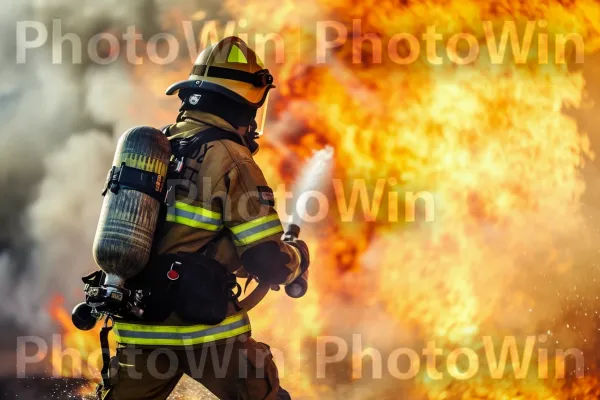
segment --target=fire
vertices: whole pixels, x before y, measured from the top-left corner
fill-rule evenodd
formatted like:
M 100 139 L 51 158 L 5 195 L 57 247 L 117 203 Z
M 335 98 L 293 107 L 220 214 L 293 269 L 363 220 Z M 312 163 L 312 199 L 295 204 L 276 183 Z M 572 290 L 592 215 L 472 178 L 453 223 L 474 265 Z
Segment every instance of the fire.
M 481 353 L 478 339 L 485 334 L 499 337 L 544 331 L 561 311 L 558 299 L 545 305 L 538 293 L 517 281 L 532 279 L 522 275 L 521 268 L 556 275 L 559 280 L 574 272 L 575 258 L 561 249 L 582 225 L 579 207 L 585 185 L 580 171 L 585 159 L 593 157 L 588 140 L 563 109 L 581 106 L 584 82 L 581 72 L 558 63 L 539 64 L 544 45 L 534 39 L 523 63 L 490 64 L 491 57 L 481 57 L 469 65 L 431 65 L 424 53 L 410 65 L 398 65 L 383 57 L 377 64 L 376 44 L 363 44 L 350 40 L 356 32 L 349 33 L 346 43 L 332 51 L 326 64 L 315 64 L 316 22 L 330 20 L 341 22 L 349 32 L 359 18 L 362 34 L 373 33 L 384 43 L 401 31 L 419 36 L 435 24 L 443 34 L 467 33 L 478 39 L 480 50 L 489 48 L 484 22 L 499 30 L 508 19 L 525 30 L 529 21 L 544 20 L 547 34 L 581 34 L 590 53 L 598 48 L 600 5 L 589 1 L 562 2 L 460 1 L 418 2 L 382 2 L 311 1 L 300 9 L 268 0 L 247 3 L 230 0 L 226 5 L 237 17 L 249 19 L 260 32 L 279 32 L 288 48 L 286 62 L 279 70 L 279 97 L 275 106 L 278 118 L 291 114 L 307 128 L 301 135 L 286 143 L 299 153 L 328 144 L 336 148 L 336 177 L 347 183 L 362 179 L 373 184 L 379 178 L 394 178 L 393 190 L 429 191 L 436 200 L 436 218 L 432 224 L 392 224 L 383 217 L 374 222 L 356 220 L 351 224 L 330 222 L 331 229 L 315 250 L 313 290 L 322 297 L 316 304 L 289 304 L 295 310 L 322 315 L 319 334 L 363 328 L 362 323 L 386 326 L 373 315 L 348 317 L 345 311 L 377 306 L 385 308 L 385 319 L 418 333 L 415 341 L 434 339 L 449 351 L 458 346 L 467 346 Z M 497 382 L 484 374 L 464 382 L 418 380 L 415 392 L 427 398 L 447 398 L 466 393 L 466 398 L 564 398 L 570 390 L 585 398 L 595 398 L 592 389 L 569 389 L 557 382 L 534 379 L 523 381 L 509 377 Z M 299 325 L 290 337 L 271 334 L 273 343 L 304 343 L 313 337 L 312 324 Z M 368 393 L 384 399 L 394 392 L 382 385 Z M 297 392 L 315 395 L 314 380 L 307 385 L 298 384 Z M 578 388 L 598 388 L 594 377 L 575 384 Z M 336 306 L 344 317 L 333 317 L 327 308 Z M 335 390 L 322 388 L 318 396 L 335 396 Z M 549 49 L 548 59 L 555 59 L 560 50 Z M 306 377 L 307 371 L 301 368 L 292 375 Z
M 82 394 L 91 393 L 95 387 L 95 382 L 98 382 L 101 366 L 101 350 L 98 344 L 98 340 L 101 326 L 100 322 L 94 329 L 87 331 L 80 331 L 71 323 L 71 314 L 64 307 L 64 302 L 62 298 L 58 296 L 55 297 L 50 305 L 49 312 L 53 319 L 59 323 L 63 330 L 60 337 L 61 352 L 55 346 L 51 355 L 52 371 L 52 376 L 72 377 L 79 378 L 83 377 L 90 380 L 90 385 L 82 389 Z M 111 340 L 111 348 L 115 348 L 114 340 Z
M 430 65 L 424 52 L 411 65 L 399 65 L 388 58 L 373 63 L 374 48 L 349 42 L 330 52 L 327 64 L 315 64 L 315 22 L 332 19 L 352 30 L 354 19 L 362 20 L 362 33 L 377 33 L 384 43 L 400 31 L 420 36 L 435 24 L 442 34 L 467 33 L 476 38 L 482 53 L 490 47 L 482 20 L 501 33 L 504 21 L 517 21 L 520 29 L 526 29 L 528 21 L 545 20 L 535 28 L 550 34 L 581 34 L 590 53 L 600 46 L 600 5 L 593 1 L 490 1 L 364 2 L 312 0 L 299 7 L 291 1 L 258 0 L 251 2 L 229 0 L 224 8 L 234 16 L 248 20 L 254 30 L 281 34 L 287 48 L 285 64 L 274 66 L 278 88 L 272 104 L 272 132 L 267 131 L 257 158 L 273 188 L 294 181 L 289 167 L 326 145 L 335 147 L 335 176 L 351 190 L 354 182 L 362 181 L 372 188 L 378 179 L 387 179 L 389 192 L 429 192 L 435 201 L 435 222 L 393 223 L 381 212 L 373 222 L 365 219 L 359 211 L 351 223 L 340 222 L 335 216 L 304 236 L 312 251 L 311 290 L 302 300 L 292 300 L 273 293 L 251 314 L 254 335 L 286 357 L 279 362 L 285 388 L 302 398 L 397 398 L 404 390 L 415 398 L 548 399 L 597 399 L 600 389 L 592 365 L 587 364 L 584 379 L 516 379 L 514 364 L 503 380 L 484 372 L 464 381 L 446 378 L 436 381 L 419 372 L 410 387 L 392 381 L 314 380 L 314 343 L 318 336 L 362 334 L 365 342 L 387 349 L 414 345 L 415 349 L 432 339 L 447 352 L 465 346 L 483 358 L 482 336 L 493 336 L 495 349 L 501 349 L 503 337 L 547 334 L 550 349 L 585 345 L 566 327 L 568 318 L 562 310 L 568 302 L 563 282 L 570 282 L 584 262 L 573 254 L 576 236 L 587 234 L 579 207 L 586 185 L 580 172 L 585 160 L 594 157 L 588 139 L 565 110 L 582 106 L 585 83 L 581 70 L 558 63 L 539 63 L 545 50 L 536 39 L 524 61 L 495 65 L 485 56 L 467 65 Z M 169 83 L 186 75 L 189 64 L 159 79 L 159 66 L 137 68 L 134 77 L 158 98 Z M 97 345 L 97 334 L 69 331 L 67 338 L 91 352 Z M 533 358 L 552 375 L 557 372 L 554 353 L 544 362 L 536 351 Z M 59 311 L 54 314 L 63 326 L 70 326 Z M 555 48 L 551 47 L 547 59 L 556 60 Z M 295 132 L 284 132 L 294 120 Z

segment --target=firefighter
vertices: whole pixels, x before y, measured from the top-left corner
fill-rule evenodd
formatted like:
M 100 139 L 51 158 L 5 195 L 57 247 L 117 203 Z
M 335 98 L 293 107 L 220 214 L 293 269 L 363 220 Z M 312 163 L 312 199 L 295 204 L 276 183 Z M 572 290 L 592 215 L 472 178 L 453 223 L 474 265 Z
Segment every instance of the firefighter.
M 273 192 L 253 158 L 258 148 L 255 140 L 257 130 L 261 131 L 269 91 L 274 88 L 272 76 L 253 51 L 238 37 L 229 37 L 205 49 L 199 56 L 188 79 L 167 88 L 167 95 L 177 94 L 182 101 L 176 123 L 163 129 L 170 142 L 175 162 L 175 178 L 170 174 L 167 181 L 169 189 L 165 221 L 155 235 L 153 258 L 183 255 L 186 260 L 203 257 L 213 259 L 226 272 L 257 279 L 261 285 L 274 288 L 291 283 L 308 269 L 309 255 L 307 245 L 299 240 L 282 240 L 282 224 L 274 208 Z M 191 376 L 220 399 L 290 399 L 289 394 L 280 387 L 277 370 L 268 346 L 251 338 L 251 329 L 246 307 L 236 300 L 240 287 L 234 281 L 227 306 L 226 318 L 217 324 L 191 324 L 181 314 L 193 314 L 202 308 L 210 311 L 211 299 L 201 306 L 177 297 L 177 312 L 171 312 L 165 321 L 153 323 L 145 321 L 115 321 L 114 332 L 119 345 L 110 386 L 99 390 L 99 398 L 116 400 L 151 399 L 166 399 L 184 374 Z M 199 278 L 193 282 L 184 282 L 189 286 L 201 287 L 205 279 Z M 169 279 L 179 279 L 177 271 L 169 270 Z

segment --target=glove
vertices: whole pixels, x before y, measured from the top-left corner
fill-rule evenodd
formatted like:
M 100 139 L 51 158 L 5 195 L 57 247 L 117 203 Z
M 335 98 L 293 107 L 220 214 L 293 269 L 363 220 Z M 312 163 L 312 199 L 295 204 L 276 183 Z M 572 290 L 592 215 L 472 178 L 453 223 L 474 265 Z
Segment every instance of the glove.
M 289 245 L 295 247 L 300 252 L 301 260 L 300 267 L 303 274 L 308 268 L 310 264 L 310 256 L 308 247 L 304 241 L 297 239 L 293 238 L 293 239 L 284 238 L 284 242 Z

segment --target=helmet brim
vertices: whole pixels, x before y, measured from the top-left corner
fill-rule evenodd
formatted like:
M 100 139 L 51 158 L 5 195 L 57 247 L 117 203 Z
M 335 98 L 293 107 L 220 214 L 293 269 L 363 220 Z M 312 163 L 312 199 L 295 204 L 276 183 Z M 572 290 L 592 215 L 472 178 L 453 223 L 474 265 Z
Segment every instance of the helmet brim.
M 275 85 L 267 85 L 263 96 L 255 102 L 253 102 L 232 90 L 226 88 L 221 85 L 205 80 L 186 80 L 175 83 L 166 90 L 166 95 L 175 95 L 178 91 L 186 89 L 192 89 L 195 91 L 200 93 L 205 92 L 219 93 L 229 98 L 234 101 L 248 106 L 254 108 L 260 108 L 264 103 L 270 89 L 275 88 Z

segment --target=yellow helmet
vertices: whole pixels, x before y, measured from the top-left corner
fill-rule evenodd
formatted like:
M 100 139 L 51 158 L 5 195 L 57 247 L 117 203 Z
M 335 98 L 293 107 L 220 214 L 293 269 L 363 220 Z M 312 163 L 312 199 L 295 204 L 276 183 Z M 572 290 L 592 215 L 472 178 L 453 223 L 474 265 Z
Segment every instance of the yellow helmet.
M 188 79 L 171 85 L 166 91 L 166 95 L 172 95 L 183 89 L 190 89 L 200 92 L 213 92 L 221 94 L 237 102 L 253 108 L 259 108 L 264 104 L 270 89 L 274 88 L 273 77 L 263 65 L 256 53 L 240 38 L 231 36 L 224 39 L 204 49 L 198 57 Z

